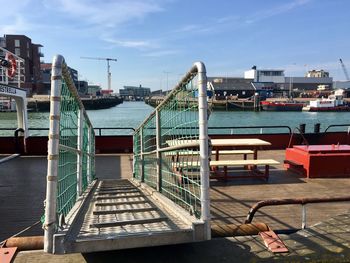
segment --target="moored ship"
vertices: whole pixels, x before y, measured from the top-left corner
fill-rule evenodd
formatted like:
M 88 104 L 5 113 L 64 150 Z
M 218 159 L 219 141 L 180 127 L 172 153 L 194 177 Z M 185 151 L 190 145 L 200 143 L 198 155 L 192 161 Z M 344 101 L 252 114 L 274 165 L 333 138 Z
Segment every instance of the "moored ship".
M 325 98 L 314 100 L 315 101 L 310 101 L 308 105 L 302 108 L 303 111 L 318 112 L 340 111 L 350 111 L 350 107 L 349 104 L 345 103 L 341 95 L 331 95 L 327 98 Z
M 301 111 L 304 106 L 304 103 L 293 101 L 262 101 L 261 104 L 263 110 L 270 111 Z

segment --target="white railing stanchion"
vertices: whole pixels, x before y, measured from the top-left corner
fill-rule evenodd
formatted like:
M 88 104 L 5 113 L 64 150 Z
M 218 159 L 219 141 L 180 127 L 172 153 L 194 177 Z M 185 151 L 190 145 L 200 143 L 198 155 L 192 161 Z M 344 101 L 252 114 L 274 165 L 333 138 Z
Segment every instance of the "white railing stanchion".
M 161 156 L 161 152 L 159 151 L 161 146 L 161 133 L 160 112 L 157 108 L 156 110 L 156 142 L 157 160 L 157 191 L 161 192 L 162 184 L 162 179 L 161 162 L 162 164 Z
M 204 64 L 200 62 L 194 63 L 198 70 L 198 98 L 199 120 L 199 133 L 200 155 L 200 168 L 201 190 L 201 218 L 204 222 L 206 226 L 206 236 L 208 240 L 211 238 L 210 221 L 210 208 L 209 185 L 209 162 L 208 155 L 209 157 L 208 130 L 208 114 L 207 91 L 207 85 L 206 70 Z
M 44 232 L 44 248 L 45 252 L 54 253 L 57 246 L 55 243 L 55 235 L 64 224 L 65 218 L 70 216 L 71 211 L 77 200 L 77 196 L 81 196 L 86 187 L 87 182 L 93 183 L 95 174 L 94 155 L 95 151 L 94 148 L 95 142 L 94 131 L 80 99 L 75 86 L 63 57 L 64 56 L 58 55 L 54 57 L 52 65 L 51 91 L 50 102 L 50 126 L 49 131 L 48 154 L 46 203 L 45 212 L 45 221 L 43 224 Z
M 87 174 L 88 184 L 92 181 L 91 164 L 92 157 L 91 159 L 92 150 L 91 148 L 92 148 L 90 143 L 91 139 L 92 135 L 91 137 L 92 128 L 90 127 L 88 128 L 87 137 L 88 142 L 87 155 Z
M 49 253 L 53 253 L 53 236 L 57 226 L 56 204 L 57 190 L 58 162 L 59 152 L 59 136 L 60 128 L 59 124 L 60 114 L 60 100 L 62 80 L 62 65 L 64 61 L 63 56 L 57 55 L 54 59 L 52 66 L 51 88 L 50 105 L 50 131 L 48 145 L 48 156 L 47 179 L 47 188 L 45 204 L 46 204 L 45 213 L 44 232 L 44 250 Z
M 79 109 L 78 116 L 78 120 L 77 139 L 77 186 L 77 191 L 79 196 L 82 195 L 82 164 L 83 154 L 82 150 L 83 146 L 83 137 L 84 121 L 84 117 L 83 110 L 81 109 Z
M 144 164 L 144 156 L 143 151 L 144 153 L 143 136 L 143 128 L 141 128 L 140 133 L 140 153 L 141 169 L 141 182 L 144 182 L 145 177 Z

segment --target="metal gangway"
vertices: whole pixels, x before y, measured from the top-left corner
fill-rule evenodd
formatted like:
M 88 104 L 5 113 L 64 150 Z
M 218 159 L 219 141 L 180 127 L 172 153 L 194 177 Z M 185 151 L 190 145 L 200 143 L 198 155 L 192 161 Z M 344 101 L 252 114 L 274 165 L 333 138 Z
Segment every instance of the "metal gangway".
M 207 126 L 208 114 L 206 70 L 203 63 L 195 63 L 187 73 L 164 100 L 134 133 L 133 173 L 129 179 L 97 179 L 100 175 L 95 173 L 95 137 L 93 128 L 86 112 L 80 100 L 63 57 L 58 55 L 53 59 L 52 68 L 50 124 L 48 151 L 47 190 L 43 227 L 45 231 L 44 248 L 46 252 L 58 254 L 80 252 L 90 252 L 183 243 L 207 240 L 211 239 L 210 223 L 208 144 L 208 130 Z M 187 161 L 201 163 L 193 168 L 189 167 L 179 170 L 176 163 Z M 185 151 L 185 155 L 180 154 Z

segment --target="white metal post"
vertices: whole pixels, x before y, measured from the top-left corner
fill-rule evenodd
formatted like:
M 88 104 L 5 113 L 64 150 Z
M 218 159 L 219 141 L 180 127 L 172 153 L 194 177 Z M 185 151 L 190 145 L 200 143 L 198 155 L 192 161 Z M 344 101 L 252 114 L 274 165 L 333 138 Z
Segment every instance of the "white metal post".
M 210 209 L 209 186 L 209 172 L 208 139 L 209 141 L 208 132 L 208 114 L 207 91 L 207 83 L 206 70 L 204 64 L 201 62 L 197 62 L 193 65 L 197 68 L 198 76 L 198 99 L 199 121 L 199 133 L 200 155 L 200 167 L 201 189 L 201 217 L 206 227 L 206 236 L 208 240 L 211 238 L 210 223 Z
M 77 138 L 77 185 L 77 191 L 79 195 L 79 197 L 82 193 L 82 170 L 83 148 L 83 135 L 84 121 L 84 117 L 83 110 L 81 109 L 79 109 L 78 115 L 78 119 Z
M 140 130 L 140 151 L 141 167 L 141 182 L 144 182 L 144 175 L 145 177 L 144 170 L 144 162 L 143 147 L 144 149 L 143 144 L 143 127 L 141 127 Z
M 59 55 L 54 57 L 52 65 L 51 90 L 50 103 L 50 129 L 48 145 L 48 156 L 47 179 L 46 205 L 45 209 L 44 238 L 44 248 L 45 252 L 53 253 L 53 236 L 56 230 L 57 220 L 56 212 L 57 184 L 58 168 L 59 146 L 59 131 L 61 87 L 62 83 L 62 65 L 64 62 L 64 58 Z
M 306 204 L 302 204 L 302 229 L 305 229 L 306 227 Z
M 157 154 L 156 152 L 157 158 L 157 191 L 160 192 L 161 192 L 162 186 L 162 182 L 161 163 L 162 163 L 161 156 L 161 152 L 159 151 L 161 147 L 161 128 L 160 117 L 160 113 L 158 109 L 156 109 L 156 117 L 155 115 L 156 121 L 156 146 Z
M 91 126 L 89 126 L 88 131 L 88 136 L 87 141 L 88 139 L 87 152 L 87 173 L 88 183 L 91 183 L 92 179 L 91 164 L 92 146 L 91 148 L 92 129 Z

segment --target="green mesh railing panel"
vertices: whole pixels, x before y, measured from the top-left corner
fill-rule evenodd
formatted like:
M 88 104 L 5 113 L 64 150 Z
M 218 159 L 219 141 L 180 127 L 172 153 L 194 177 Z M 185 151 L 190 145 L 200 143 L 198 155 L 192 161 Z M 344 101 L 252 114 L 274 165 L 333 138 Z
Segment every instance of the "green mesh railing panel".
M 90 131 L 89 144 L 90 160 L 89 158 L 90 164 L 90 171 L 91 181 L 92 181 L 96 179 L 95 162 L 95 136 L 94 129 L 91 127 Z
M 150 187 L 156 188 L 157 176 L 157 169 L 156 171 L 157 163 L 157 159 L 155 151 L 156 149 L 156 117 L 154 113 L 149 119 L 142 129 L 142 142 L 143 152 L 148 153 L 143 156 L 143 166 L 144 180 Z
M 173 150 L 162 153 L 162 163 L 161 167 L 162 177 L 162 193 L 170 199 L 187 210 L 200 219 L 201 206 L 200 197 L 200 189 L 199 154 L 199 147 L 195 148 L 182 148 L 178 150 Z M 197 96 L 198 92 L 196 76 L 190 82 L 182 86 L 181 90 L 174 94 L 160 109 L 160 120 L 161 148 L 183 144 L 185 142 L 196 142 L 199 138 L 199 133 L 198 124 L 199 120 L 198 109 L 198 100 Z M 187 165 L 190 163 L 195 165 Z
M 75 202 L 77 194 L 77 178 L 76 174 L 77 170 L 77 155 L 73 152 L 61 148 L 59 154 L 58 179 L 57 204 L 57 213 L 67 215 L 67 214 L 73 206 Z M 66 84 L 63 81 L 61 92 L 60 125 L 60 135 L 59 144 L 76 149 L 78 142 L 78 121 L 79 105 L 74 99 Z
M 59 155 L 59 164 L 58 177 L 57 207 L 57 211 L 58 215 L 62 214 L 67 215 L 75 203 L 77 195 L 77 178 L 76 173 L 77 161 L 77 157 L 75 153 L 68 151 L 64 150 L 60 150 Z
M 74 205 L 78 195 L 78 183 L 77 179 L 78 169 L 78 159 L 77 154 L 78 144 L 79 114 L 79 102 L 73 95 L 64 81 L 63 82 L 61 92 L 60 117 L 59 156 L 58 174 L 57 195 L 57 214 L 66 216 Z M 93 131 L 90 126 L 89 122 L 84 118 L 82 126 L 81 139 L 81 162 L 82 172 L 81 176 L 82 184 L 82 192 L 87 189 L 89 181 L 89 171 L 91 174 L 91 179 L 95 179 L 94 154 L 95 145 L 94 141 L 95 139 Z M 92 131 L 89 135 L 90 130 Z
M 89 168 L 88 159 L 89 161 L 88 154 L 88 147 L 89 131 L 89 127 L 87 122 L 84 122 L 83 129 L 83 133 L 82 148 L 87 150 L 82 152 L 82 190 L 85 191 L 88 185 L 88 172 Z
M 141 159 L 141 143 L 140 139 L 141 139 L 140 135 L 140 131 L 139 131 L 135 133 L 133 137 L 133 150 L 134 154 L 133 167 L 133 177 L 139 180 L 141 180 L 141 164 L 142 166 Z
M 200 190 L 201 186 L 199 160 L 199 147 L 198 143 L 199 135 L 198 84 L 197 76 L 194 74 L 191 79 L 184 83 L 174 91 L 166 98 L 162 105 L 157 108 L 158 112 L 160 131 L 159 147 L 164 150 L 160 150 L 160 175 L 161 181 L 159 190 L 162 194 L 170 199 L 198 218 L 201 218 L 201 195 Z M 143 169 L 144 182 L 153 188 L 157 189 L 157 167 L 156 114 L 154 111 L 134 134 L 134 176 L 138 179 L 142 180 L 142 163 Z M 174 146 L 180 146 L 191 142 L 195 146 L 187 147 L 179 147 L 179 149 L 165 149 Z M 141 140 L 143 148 L 139 147 Z

